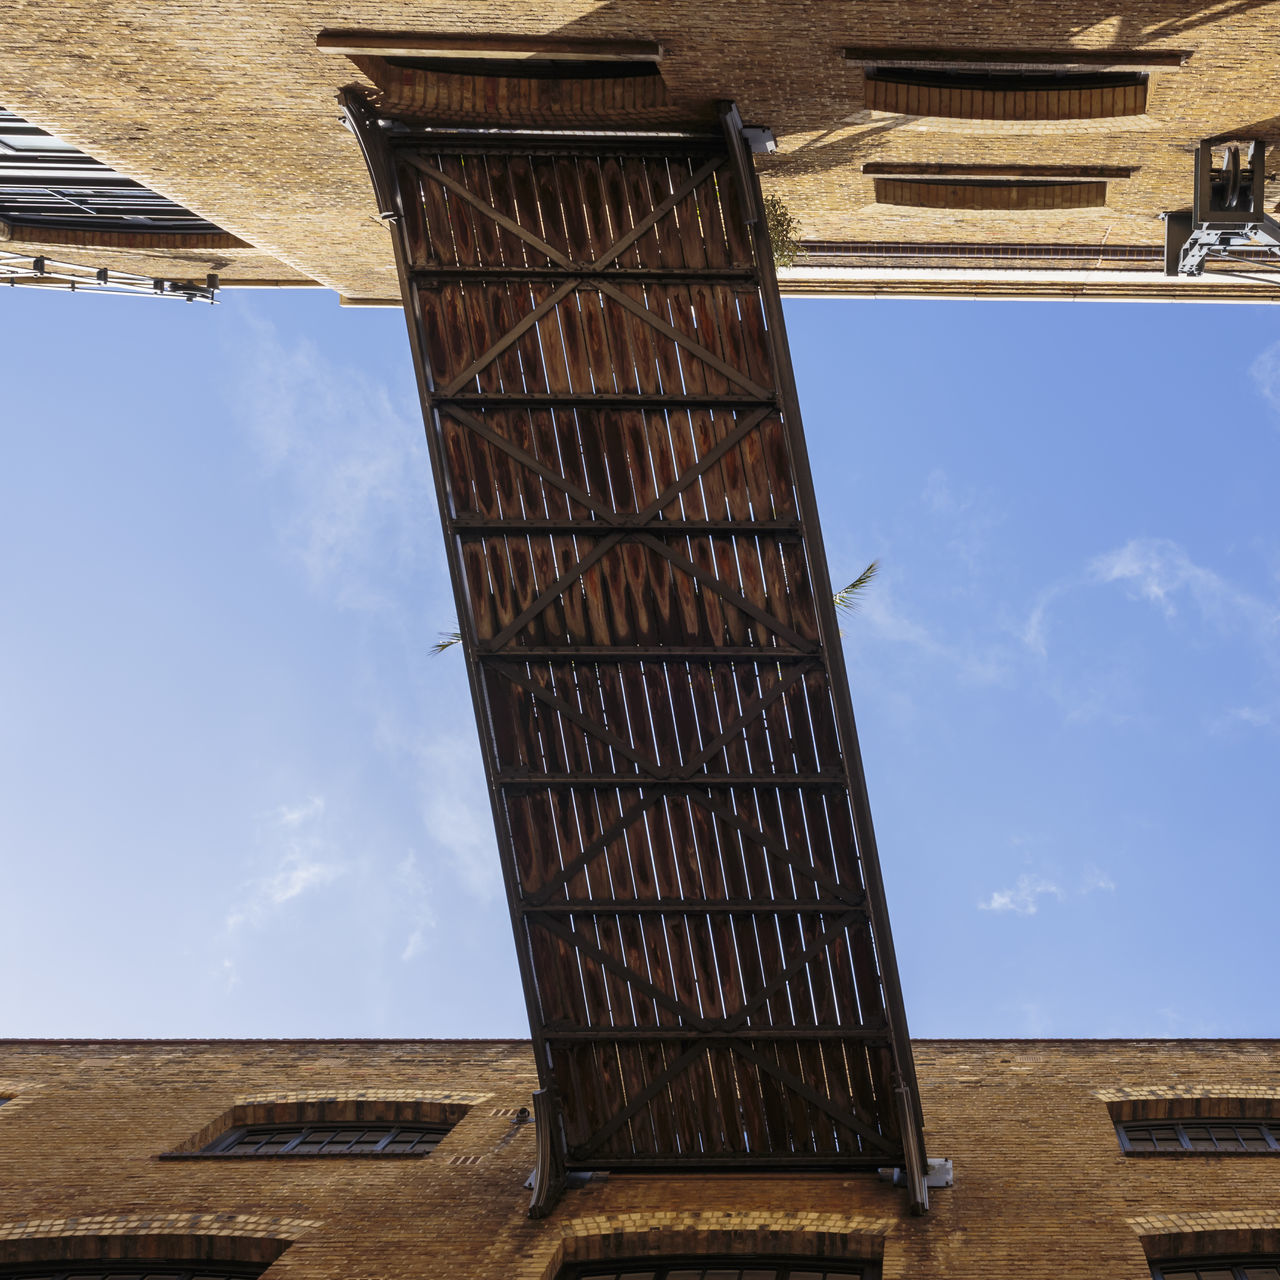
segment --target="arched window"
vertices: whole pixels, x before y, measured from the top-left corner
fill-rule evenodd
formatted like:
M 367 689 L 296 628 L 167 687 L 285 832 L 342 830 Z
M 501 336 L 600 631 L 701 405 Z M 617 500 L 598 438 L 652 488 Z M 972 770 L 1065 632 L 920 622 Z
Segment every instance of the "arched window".
M 623 1262 L 600 1262 L 574 1265 L 561 1272 L 557 1280 L 880 1280 L 879 1262 L 847 1260 L 833 1261 L 816 1258 L 784 1259 L 740 1256 L 731 1258 L 712 1259 L 708 1258 L 654 1259 Z
M 132 1259 L 100 1258 L 45 1263 L 31 1262 L 0 1266 L 0 1280 L 255 1280 L 266 1269 L 264 1264 L 228 1261 L 169 1261 L 161 1259 L 138 1258 Z
M 1280 1280 L 1280 1256 L 1251 1256 L 1232 1258 L 1204 1258 L 1152 1265 L 1153 1280 Z

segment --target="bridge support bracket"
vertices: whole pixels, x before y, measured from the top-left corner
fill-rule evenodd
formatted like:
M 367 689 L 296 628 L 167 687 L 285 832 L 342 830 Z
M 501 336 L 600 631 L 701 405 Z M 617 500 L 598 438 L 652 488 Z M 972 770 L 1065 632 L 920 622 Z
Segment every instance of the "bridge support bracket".
M 566 1177 L 561 1144 L 557 1141 L 560 1117 L 551 1089 L 544 1088 L 533 1092 L 536 1133 L 536 1162 L 532 1179 L 533 1187 L 527 1216 L 536 1219 L 546 1217 L 553 1211 L 565 1187 Z

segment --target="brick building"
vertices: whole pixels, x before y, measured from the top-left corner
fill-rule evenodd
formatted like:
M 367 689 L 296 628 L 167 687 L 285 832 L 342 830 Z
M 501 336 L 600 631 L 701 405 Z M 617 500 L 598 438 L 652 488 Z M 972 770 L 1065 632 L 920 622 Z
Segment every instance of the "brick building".
M 1206 140 L 1265 143 L 1277 130 L 1259 50 L 1280 31 L 1273 6 L 993 5 L 630 3 L 505 4 L 382 5 L 67 3 L 18 6 L 1 33 L 0 258 L 155 280 L 160 291 L 199 296 L 202 285 L 329 287 L 351 302 L 407 301 L 431 442 L 534 1035 L 522 1042 L 7 1043 L 0 1053 L 0 1278 L 336 1276 L 618 1277 L 1053 1276 L 1280 1280 L 1280 1057 L 1263 1042 L 908 1042 L 831 599 L 757 186 L 743 138 L 760 142 L 756 170 L 796 219 L 801 250 L 783 285 L 851 295 L 1273 299 L 1276 286 L 1212 267 L 1195 280 L 1165 276 L 1161 215 L 1189 204 L 1194 152 Z M 482 137 L 495 125 L 543 131 L 532 145 Z M 523 1187 L 536 1163 L 545 1196 L 531 1219 Z M 1264 164 L 1243 187 L 1253 208 L 1266 204 Z M 875 1166 L 904 1164 L 913 1199 Z M 635 122 L 648 137 L 598 140 Z M 629 709 L 668 702 L 673 720 Z
M 28 1 L 9 6 L 0 40 L 0 105 L 196 214 L 218 230 L 215 239 L 113 228 L 46 235 L 19 216 L 0 222 L 0 249 L 64 259 L 76 252 L 107 268 L 198 280 L 216 272 L 223 284 L 325 286 L 356 302 L 397 298 L 390 241 L 373 208 L 362 161 L 333 104 L 340 85 L 378 83 L 367 58 L 358 70 L 339 49 L 369 47 L 391 31 L 414 33 L 400 53 L 440 53 L 424 35 L 442 35 L 488 57 L 581 40 L 631 74 L 657 74 L 671 101 L 734 99 L 746 121 L 773 129 L 779 149 L 758 161 L 767 191 L 779 195 L 795 217 L 803 251 L 782 277 L 785 289 L 875 295 L 1269 299 L 1276 288 L 1211 269 L 1198 279 L 1165 278 L 1161 214 L 1190 206 L 1194 152 L 1201 140 L 1277 140 L 1275 89 L 1265 54 L 1280 34 L 1276 5 L 1250 0 L 1224 6 L 1176 0 L 1145 4 L 1084 0 L 1029 4 L 874 1 L 853 7 L 796 0 L 747 6 L 722 0 L 560 0 L 535 6 L 491 0 L 387 6 L 362 0 L 336 5 L 225 0 L 217 4 L 63 1 L 54 10 Z M 356 36 L 316 46 L 325 31 Z
M 1280 1055 L 1273 1041 L 920 1041 L 915 1046 L 931 1150 L 954 1160 L 954 1186 L 936 1191 L 928 1215 L 909 1216 L 902 1190 L 870 1173 L 771 1176 L 646 1174 L 593 1177 L 568 1190 L 550 1218 L 529 1220 L 524 1185 L 534 1161 L 534 1126 L 519 1117 L 536 1083 L 528 1044 L 514 1041 L 7 1042 L 0 1046 L 0 1274 L 52 1276 L 80 1267 L 106 1275 L 105 1259 L 153 1260 L 150 1271 L 271 1267 L 271 1280 L 456 1276 L 510 1280 L 550 1280 L 583 1263 L 589 1275 L 613 1275 L 636 1264 L 650 1276 L 665 1258 L 726 1275 L 786 1264 L 807 1275 L 856 1273 L 955 1280 L 1036 1275 L 1141 1280 L 1156 1266 L 1165 1276 L 1234 1274 L 1205 1259 L 1255 1255 L 1250 1277 L 1275 1276 L 1256 1256 L 1280 1254 Z M 389 1126 L 438 1128 L 438 1146 L 411 1153 L 249 1155 L 243 1133 L 236 1153 L 200 1155 L 228 1131 L 303 1123 L 315 1143 L 331 1134 L 372 1144 Z M 1117 1127 L 1130 1126 L 1125 1152 Z

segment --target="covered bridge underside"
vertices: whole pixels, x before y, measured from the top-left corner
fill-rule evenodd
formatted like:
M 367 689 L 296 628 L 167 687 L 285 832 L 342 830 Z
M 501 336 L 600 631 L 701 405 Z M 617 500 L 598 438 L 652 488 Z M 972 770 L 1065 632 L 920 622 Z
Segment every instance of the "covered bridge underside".
M 906 1168 L 916 1208 L 926 1205 L 919 1103 L 842 656 L 758 184 L 732 106 L 688 129 L 551 132 L 522 125 L 468 130 L 446 116 L 393 119 L 353 91 L 343 97 L 394 238 L 538 1065 L 539 1165 L 533 1212 L 547 1211 L 567 1170 Z

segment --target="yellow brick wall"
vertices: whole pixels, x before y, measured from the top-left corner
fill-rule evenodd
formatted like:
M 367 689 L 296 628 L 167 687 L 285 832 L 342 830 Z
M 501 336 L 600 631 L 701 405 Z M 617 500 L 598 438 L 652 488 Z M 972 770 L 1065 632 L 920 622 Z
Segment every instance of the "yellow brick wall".
M 389 237 L 379 220 L 355 142 L 339 123 L 334 93 L 361 76 L 345 58 L 316 51 L 315 36 L 328 27 L 659 40 L 666 51 L 662 73 L 676 96 L 696 99 L 735 98 L 747 122 L 773 126 L 781 149 L 761 162 L 766 188 L 784 196 L 807 239 L 831 241 L 994 242 L 1155 245 L 1161 242 L 1160 212 L 1189 204 L 1193 145 L 1205 136 L 1257 134 L 1280 139 L 1280 83 L 1271 73 L 1271 53 L 1280 37 L 1280 5 L 1250 2 L 1224 5 L 1184 0 L 863 0 L 857 5 L 826 0 L 405 0 L 390 8 L 381 0 L 59 0 L 10 0 L 0 30 L 0 103 L 61 134 L 98 158 L 144 181 L 293 269 L 353 297 L 397 297 Z M 1115 119 L 1057 122 L 937 120 L 868 111 L 860 66 L 841 57 L 846 45 L 982 48 L 1167 50 L 1190 53 L 1186 66 L 1152 73 L 1147 115 Z M 866 162 L 1118 165 L 1134 167 L 1131 178 L 1110 181 L 1106 207 L 1028 212 L 906 209 L 875 204 Z
M 199 1249 L 287 1249 L 272 1266 L 272 1280 L 426 1280 L 430 1277 L 552 1280 L 563 1261 L 664 1253 L 766 1252 L 837 1257 L 882 1257 L 887 1279 L 991 1280 L 995 1277 L 1136 1280 L 1148 1275 L 1143 1242 L 1168 1254 L 1192 1242 L 1280 1240 L 1280 1157 L 1131 1158 L 1121 1153 L 1107 1107 L 1115 1099 L 1184 1095 L 1272 1098 L 1280 1092 L 1280 1046 L 1273 1042 L 916 1042 L 929 1152 L 955 1160 L 956 1185 L 932 1194 L 933 1209 L 921 1219 L 907 1216 L 904 1193 L 868 1175 L 615 1175 L 567 1192 L 549 1220 L 529 1221 L 524 1183 L 534 1161 L 534 1126 L 510 1122 L 536 1085 L 529 1046 L 521 1042 L 250 1042 L 0 1043 L 0 1156 L 0 1260 L 48 1256 L 69 1235 L 81 1254 L 105 1247 L 124 1252 L 149 1239 L 170 1250 L 193 1240 Z M 334 1097 L 450 1101 L 470 1108 L 433 1155 L 420 1159 L 349 1158 L 203 1161 L 162 1159 L 234 1105 Z

